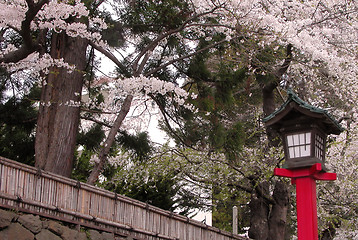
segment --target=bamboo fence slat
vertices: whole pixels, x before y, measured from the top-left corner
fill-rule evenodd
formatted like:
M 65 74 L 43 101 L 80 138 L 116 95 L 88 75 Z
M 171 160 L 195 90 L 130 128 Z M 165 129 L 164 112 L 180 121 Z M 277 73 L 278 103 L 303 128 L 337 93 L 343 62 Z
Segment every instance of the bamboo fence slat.
M 227 232 L 223 232 L 215 228 L 173 213 L 155 207 L 139 201 L 107 191 L 103 189 L 47 172 L 7 159 L 0 157 L 0 206 L 10 208 L 14 208 L 40 215 L 87 226 L 107 231 L 119 233 L 125 236 L 132 235 L 137 239 L 157 240 L 162 239 L 179 240 L 191 240 L 195 239 L 210 240 L 223 240 L 246 239 L 244 238 Z

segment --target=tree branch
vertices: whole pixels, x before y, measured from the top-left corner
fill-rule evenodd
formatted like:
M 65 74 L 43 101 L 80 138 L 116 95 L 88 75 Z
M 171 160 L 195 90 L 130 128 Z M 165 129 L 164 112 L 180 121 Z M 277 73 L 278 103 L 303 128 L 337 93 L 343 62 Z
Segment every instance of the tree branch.
M 145 74 L 143 75 L 148 76 L 149 76 L 158 71 L 176 62 L 189 58 L 198 54 L 209 49 L 226 42 L 228 41 L 225 39 L 222 40 L 217 42 L 209 45 L 190 54 L 185 55 L 181 57 L 174 59 L 160 66 Z
M 133 64 L 133 70 L 139 72 L 137 71 L 138 69 L 137 68 L 139 61 L 148 51 L 153 50 L 154 50 L 160 41 L 169 36 L 173 34 L 181 31 L 188 26 L 185 26 L 190 22 L 202 16 L 212 13 L 218 9 L 218 7 L 216 7 L 212 9 L 212 10 L 198 14 L 196 14 L 186 20 L 181 26 L 177 28 L 161 34 L 146 47 L 140 52 Z M 142 66 L 143 64 L 143 60 L 141 64 Z
M 111 125 L 110 125 L 102 121 L 97 120 L 93 118 L 84 116 L 82 116 L 79 118 L 86 120 L 94 122 L 100 125 L 104 126 L 108 128 L 110 128 L 113 126 Z
M 277 71 L 276 77 L 280 78 L 286 73 L 288 68 L 290 65 L 292 61 L 292 50 L 293 46 L 292 44 L 288 44 L 286 50 L 286 57 L 284 62 Z
M 166 111 L 165 109 L 159 101 L 151 94 L 148 95 L 156 102 L 156 103 L 163 116 L 164 120 L 166 124 L 166 125 L 171 133 L 182 143 L 186 146 L 192 149 L 195 149 L 192 146 L 188 145 L 184 139 L 177 134 L 171 126 L 169 122 L 169 120 L 167 116 L 169 115 Z
M 88 185 L 89 184 L 94 185 L 103 169 L 104 166 L 107 161 L 107 157 L 109 153 L 114 141 L 115 141 L 115 137 L 121 126 L 123 121 L 128 113 L 130 109 L 132 101 L 133 101 L 133 95 L 127 95 L 127 96 L 124 101 L 119 114 L 118 114 L 114 123 L 110 130 L 110 131 L 105 141 L 102 149 L 98 156 L 99 160 L 99 162 L 95 163 L 95 165 L 90 175 L 87 180 Z
M 231 187 L 235 187 L 244 191 L 248 193 L 252 193 L 253 189 L 245 185 L 243 185 L 236 183 L 228 183 L 227 186 Z
M 276 203 L 274 199 L 269 195 L 271 194 L 266 193 L 262 185 L 263 184 L 258 184 L 255 188 L 255 190 L 258 194 L 260 196 L 266 200 L 271 204 L 275 204 Z
M 263 86 L 262 90 L 263 102 L 263 111 L 265 116 L 267 116 L 273 112 L 274 112 L 275 108 L 275 98 L 274 91 L 278 85 L 279 81 L 283 75 L 287 70 L 292 60 L 292 45 L 288 43 L 287 49 L 287 53 L 286 58 L 284 62 L 276 72 L 275 76 L 276 78 L 271 81 L 267 84 Z M 276 132 L 271 130 L 272 129 L 266 129 L 266 131 L 268 138 L 273 146 L 278 146 L 280 141 Z
M 95 49 L 104 55 L 108 58 L 114 63 L 124 72 L 126 77 L 130 77 L 131 75 L 131 74 L 128 70 L 128 68 L 121 63 L 113 54 L 105 49 L 90 41 L 90 43 L 89 44 Z
M 17 62 L 25 58 L 32 53 L 41 49 L 41 47 L 38 42 L 34 42 L 32 36 L 30 27 L 31 23 L 37 14 L 43 6 L 49 2 L 49 0 L 43 0 L 35 3 L 31 0 L 26 0 L 28 7 L 28 9 L 25 15 L 25 19 L 21 22 L 21 29 L 19 32 L 23 40 L 22 46 L 16 50 L 9 53 L 4 56 L 5 57 L 0 58 L 0 62 L 6 63 Z

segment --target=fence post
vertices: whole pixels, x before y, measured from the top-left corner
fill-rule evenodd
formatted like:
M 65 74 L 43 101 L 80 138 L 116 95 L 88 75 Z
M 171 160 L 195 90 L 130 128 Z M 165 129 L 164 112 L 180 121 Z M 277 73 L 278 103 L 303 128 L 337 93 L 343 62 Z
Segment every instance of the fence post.
M 234 206 L 233 209 L 233 232 L 234 234 L 238 234 L 238 210 L 237 206 Z

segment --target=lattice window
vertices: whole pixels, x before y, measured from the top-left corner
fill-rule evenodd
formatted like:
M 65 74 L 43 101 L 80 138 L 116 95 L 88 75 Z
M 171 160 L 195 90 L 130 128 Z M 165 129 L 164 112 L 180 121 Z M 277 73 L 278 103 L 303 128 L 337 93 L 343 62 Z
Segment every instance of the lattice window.
M 289 157 L 290 158 L 306 157 L 311 155 L 311 146 L 310 148 L 311 140 L 311 132 L 307 132 L 305 133 L 301 133 L 297 134 L 287 135 L 287 141 Z
M 324 154 L 324 140 L 320 135 L 316 134 L 315 137 L 315 155 L 318 159 L 323 160 Z

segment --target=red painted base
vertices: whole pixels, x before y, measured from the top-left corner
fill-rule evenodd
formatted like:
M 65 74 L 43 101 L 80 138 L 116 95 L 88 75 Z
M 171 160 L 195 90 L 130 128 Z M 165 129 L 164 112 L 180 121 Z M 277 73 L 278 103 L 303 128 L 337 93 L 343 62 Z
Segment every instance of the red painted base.
M 275 168 L 274 175 L 283 177 L 287 177 L 291 178 L 292 184 L 296 185 L 297 216 L 298 238 L 300 240 L 318 240 L 317 212 L 316 189 L 316 180 L 336 180 L 336 173 L 327 173 L 322 171 L 321 163 L 318 163 L 309 168 L 291 169 L 287 169 Z

